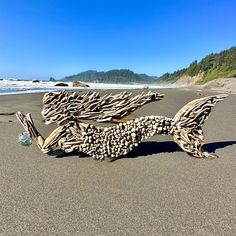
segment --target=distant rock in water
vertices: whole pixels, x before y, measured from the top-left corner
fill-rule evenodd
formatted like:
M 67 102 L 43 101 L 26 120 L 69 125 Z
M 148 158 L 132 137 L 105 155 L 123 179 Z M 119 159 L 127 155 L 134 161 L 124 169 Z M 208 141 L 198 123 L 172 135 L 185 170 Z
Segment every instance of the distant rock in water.
M 61 83 L 63 82 L 55 84 L 55 86 L 61 86 L 68 87 L 68 84 L 66 83 Z
M 91 87 L 87 84 L 83 83 L 79 81 L 74 81 L 72 85 L 74 86 L 72 87 Z
M 37 80 L 32 80 L 32 83 L 39 83 L 41 81 Z
M 49 79 L 50 82 L 55 82 L 57 80 L 55 78 L 51 77 Z

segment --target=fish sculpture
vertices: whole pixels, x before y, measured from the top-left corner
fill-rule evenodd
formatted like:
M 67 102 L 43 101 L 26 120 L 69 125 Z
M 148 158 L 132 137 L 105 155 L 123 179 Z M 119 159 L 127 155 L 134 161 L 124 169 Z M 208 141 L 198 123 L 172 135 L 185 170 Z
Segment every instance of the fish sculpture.
M 136 147 L 143 141 L 155 135 L 172 135 L 174 140 L 180 147 L 184 151 L 191 156 L 199 158 L 214 158 L 218 156 L 214 153 L 205 152 L 202 147 L 205 142 L 202 129 L 204 123 L 215 104 L 228 96 L 227 94 L 222 94 L 210 96 L 193 100 L 186 105 L 172 118 L 151 115 L 130 120 L 119 120 L 139 107 L 149 102 L 159 100 L 165 95 L 156 93 L 141 94 L 131 98 L 126 92 L 115 95 L 106 95 L 102 97 L 97 94 L 90 92 L 82 95 L 77 93 L 70 94 L 64 91 L 60 92 L 51 92 L 44 95 L 43 99 L 44 107 L 42 113 L 45 123 L 48 124 L 55 122 L 58 126 L 45 140 L 35 127 L 30 113 L 25 115 L 18 111 L 16 115 L 30 137 L 44 153 L 49 153 L 54 150 L 61 149 L 66 153 L 75 152 L 82 152 L 98 160 L 114 160 L 125 155 Z M 82 119 L 87 119 L 96 120 L 101 122 L 108 121 L 122 121 L 118 124 L 107 127 L 102 127 L 84 122 Z

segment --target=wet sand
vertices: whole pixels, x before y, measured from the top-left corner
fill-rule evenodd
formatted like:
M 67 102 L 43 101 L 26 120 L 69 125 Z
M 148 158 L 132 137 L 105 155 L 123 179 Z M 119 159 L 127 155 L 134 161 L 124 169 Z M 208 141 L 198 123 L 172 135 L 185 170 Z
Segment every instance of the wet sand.
M 22 111 L 31 113 L 37 127 L 45 137 L 57 126 L 46 126 L 41 122 L 42 94 L 29 94 L 24 95 L 0 96 L 0 224 L 0 235 L 236 235 L 236 229 L 236 95 L 232 94 L 225 100 L 217 104 L 203 128 L 207 143 L 204 148 L 209 151 L 215 151 L 219 158 L 212 160 L 202 160 L 190 157 L 179 149 L 170 136 L 156 136 L 142 144 L 125 158 L 112 162 L 102 161 L 96 161 L 91 158 L 80 158 L 76 155 L 59 158 L 45 155 L 34 145 L 23 147 L 17 144 L 17 135 L 24 130 L 11 112 Z M 201 92 L 194 90 L 167 89 L 159 91 L 165 93 L 164 99 L 158 102 L 148 104 L 133 113 L 129 118 L 134 118 L 144 115 L 164 115 L 172 118 L 178 110 L 189 101 L 215 92 Z

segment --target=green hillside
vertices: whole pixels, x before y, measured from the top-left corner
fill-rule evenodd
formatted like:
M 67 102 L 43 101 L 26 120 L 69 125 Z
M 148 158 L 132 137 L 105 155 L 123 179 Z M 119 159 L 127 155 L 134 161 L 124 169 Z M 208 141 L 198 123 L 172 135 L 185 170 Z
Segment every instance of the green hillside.
M 180 70 L 176 71 L 173 73 L 167 73 L 163 75 L 159 78 L 158 82 L 164 82 L 173 83 L 183 76 L 187 75 L 188 76 L 194 76 L 201 72 L 204 72 L 203 78 L 199 83 L 203 84 L 209 81 L 217 78 L 236 77 L 236 47 L 232 47 L 232 48 L 223 51 L 219 53 L 213 53 L 209 55 L 204 58 L 199 62 L 195 61 L 188 66 L 190 67 Z
M 149 76 L 145 74 L 138 74 L 133 72 L 133 71 L 126 69 L 121 69 L 119 70 L 112 70 L 105 72 L 100 72 L 93 70 L 91 70 L 79 73 L 75 75 L 68 76 L 62 79 L 64 81 L 77 81 L 90 82 L 111 83 L 153 83 L 156 78 L 156 77 Z

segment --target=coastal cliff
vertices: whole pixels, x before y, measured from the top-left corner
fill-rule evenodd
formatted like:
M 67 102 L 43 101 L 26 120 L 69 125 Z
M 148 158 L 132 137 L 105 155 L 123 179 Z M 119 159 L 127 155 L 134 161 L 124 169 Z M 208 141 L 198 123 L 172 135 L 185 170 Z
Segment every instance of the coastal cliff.
M 210 81 L 220 78 L 231 78 L 236 81 L 236 46 L 229 49 L 222 51 L 218 53 L 212 53 L 208 55 L 204 58 L 198 62 L 196 60 L 189 65 L 189 67 L 176 71 L 172 73 L 166 73 L 159 78 L 159 82 L 164 83 L 174 83 L 180 85 L 187 85 L 204 84 Z

